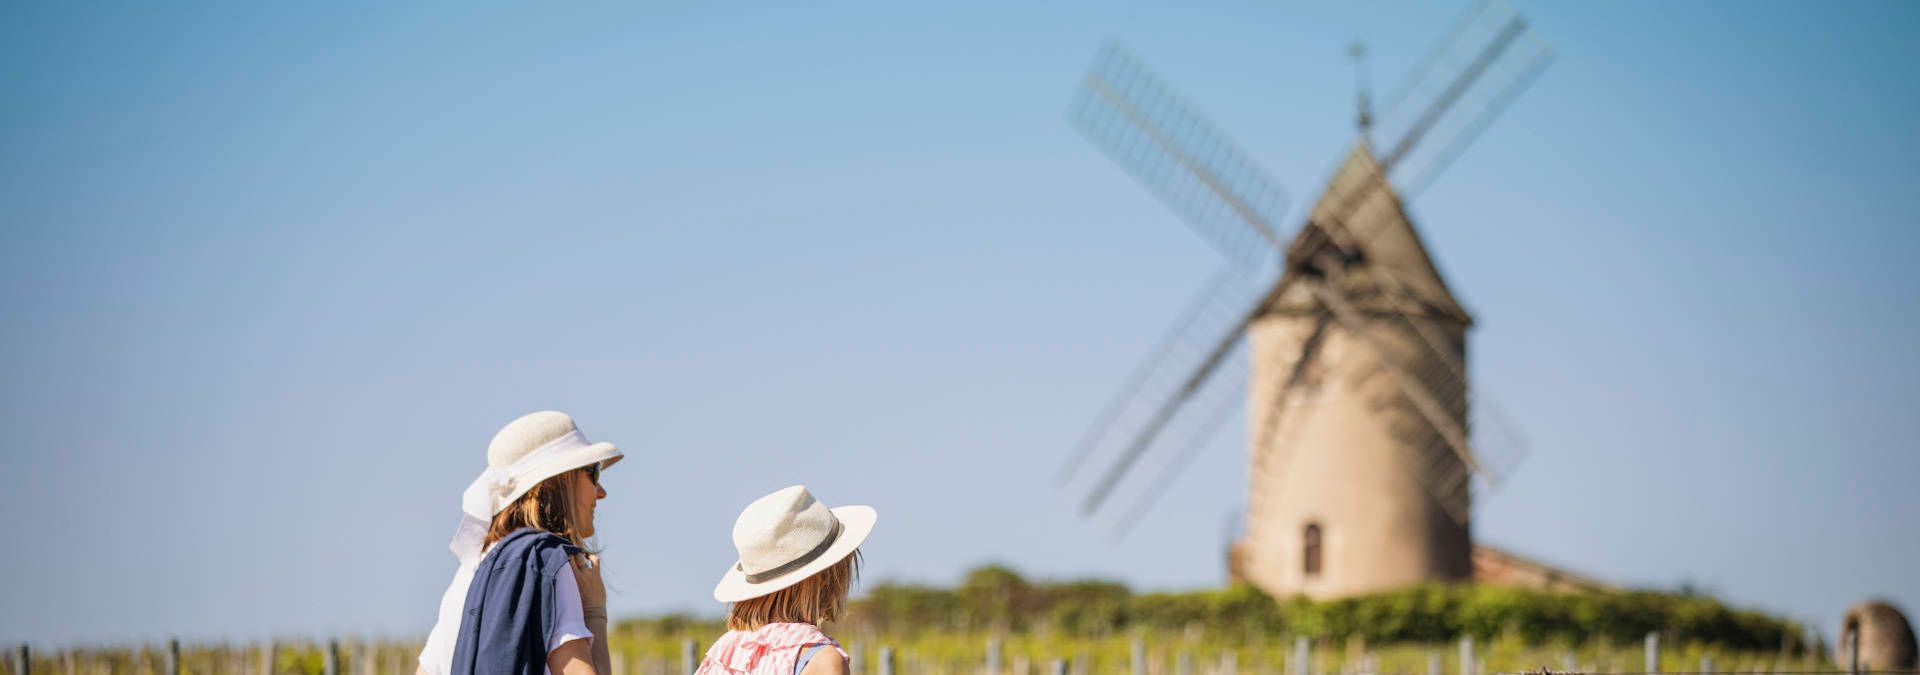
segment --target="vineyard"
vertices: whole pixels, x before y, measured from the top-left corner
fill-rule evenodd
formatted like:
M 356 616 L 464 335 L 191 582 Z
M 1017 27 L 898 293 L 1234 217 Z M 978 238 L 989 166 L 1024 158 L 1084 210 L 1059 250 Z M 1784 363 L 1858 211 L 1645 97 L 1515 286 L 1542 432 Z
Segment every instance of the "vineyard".
M 1011 674 L 1047 673 L 1057 666 L 1071 673 L 1247 673 L 1302 674 L 1399 673 L 1437 675 L 1555 670 L 1590 672 L 1800 672 L 1834 669 L 1820 640 L 1798 624 L 1756 612 L 1734 609 L 1703 595 L 1646 591 L 1559 593 L 1466 585 L 1432 585 L 1336 601 L 1275 600 L 1249 587 L 1177 593 L 1134 593 L 1121 584 L 1102 581 L 1033 582 L 1002 566 L 976 568 L 953 588 L 887 583 L 872 585 L 829 630 L 853 652 L 856 673 L 980 673 L 991 663 Z M 29 655 L 32 672 L 86 675 L 106 673 L 224 675 L 258 674 L 404 675 L 413 672 L 418 640 L 344 641 L 328 644 L 293 642 L 247 645 L 181 645 L 175 653 L 166 645 L 79 649 Z M 664 616 L 616 622 L 610 639 L 618 675 L 683 674 L 686 661 L 724 630 L 717 617 Z M 7 675 L 20 670 L 17 658 L 7 660 Z

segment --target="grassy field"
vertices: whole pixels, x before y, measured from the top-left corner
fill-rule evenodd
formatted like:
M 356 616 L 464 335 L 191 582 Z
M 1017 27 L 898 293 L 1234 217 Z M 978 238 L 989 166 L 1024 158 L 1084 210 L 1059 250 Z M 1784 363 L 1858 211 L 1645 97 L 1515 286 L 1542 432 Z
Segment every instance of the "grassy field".
M 1066 660 L 1074 673 L 1129 673 L 1135 642 L 1143 646 L 1149 674 L 1292 673 L 1296 635 L 1308 637 L 1311 647 L 1307 672 L 1316 675 L 1461 673 L 1457 636 L 1475 636 L 1475 674 L 1553 669 L 1600 673 L 1645 672 L 1644 636 L 1655 631 L 1663 642 L 1657 673 L 1834 671 L 1820 640 L 1793 621 L 1732 607 L 1700 594 L 1641 591 L 1566 593 L 1467 585 L 1424 585 L 1365 596 L 1318 602 L 1300 598 L 1277 601 L 1246 586 L 1182 592 L 1134 593 L 1119 583 L 1097 580 L 1030 581 L 999 565 L 972 570 L 954 587 L 878 583 L 849 605 L 846 619 L 827 628 L 854 653 L 858 673 L 877 673 L 882 649 L 891 651 L 897 674 L 983 673 L 990 641 L 999 643 L 1003 671 L 1025 675 L 1048 672 L 1054 660 Z M 617 622 L 610 639 L 619 675 L 679 674 L 689 640 L 698 653 L 724 631 L 717 620 L 666 616 Z M 327 645 L 283 641 L 271 645 L 188 644 L 180 646 L 180 671 L 193 675 L 319 674 L 326 671 Z M 33 654 L 33 672 L 66 675 L 136 674 L 168 675 L 166 645 L 92 648 Z M 405 675 L 413 672 L 418 639 L 390 641 L 341 640 L 338 644 L 338 675 Z M 4 675 L 17 675 L 10 657 Z
M 1139 640 L 1145 648 L 1150 673 L 1178 673 L 1183 653 L 1195 675 L 1224 672 L 1224 659 L 1233 659 L 1235 673 L 1288 674 L 1294 641 L 1287 638 L 1212 634 L 1199 630 L 1090 638 L 1049 637 L 1029 633 L 1000 638 L 1003 672 L 1045 674 L 1054 658 L 1075 662 L 1074 673 L 1128 673 L 1133 641 Z M 854 652 L 859 672 L 874 673 L 882 647 L 893 649 L 897 674 L 982 673 L 990 636 L 983 633 L 928 633 L 909 638 L 844 633 L 837 636 Z M 1477 673 L 1497 673 L 1562 668 L 1570 662 L 1580 672 L 1623 673 L 1644 671 L 1642 644 L 1528 645 L 1516 639 L 1496 639 L 1475 644 Z M 1427 675 L 1430 659 L 1437 656 L 1446 675 L 1458 673 L 1458 645 L 1409 643 L 1367 645 L 1358 640 L 1314 642 L 1310 660 L 1312 673 L 1399 673 Z M 612 643 L 623 675 L 664 675 L 678 672 L 684 640 L 693 639 L 699 652 L 720 632 L 717 623 L 688 622 L 625 623 L 616 628 Z M 1659 671 L 1673 673 L 1700 671 L 1703 657 L 1710 657 L 1715 673 L 1834 671 L 1835 664 L 1812 655 L 1731 651 L 1696 645 L 1664 646 Z M 33 654 L 33 672 L 60 675 L 128 674 L 166 675 L 166 645 L 129 648 L 92 648 Z M 417 642 L 372 642 L 340 641 L 340 675 L 403 675 L 413 672 Z M 181 645 L 181 672 L 197 675 L 259 674 L 267 652 L 264 645 Z M 273 672 L 318 675 L 325 671 L 325 644 L 286 642 L 272 648 Z M 11 653 L 6 663 L 6 675 L 15 675 Z
M 1068 659 L 1079 673 L 1128 673 L 1135 641 L 1143 645 L 1151 673 L 1178 673 L 1183 654 L 1195 673 L 1224 672 L 1224 661 L 1231 659 L 1237 673 L 1287 673 L 1295 642 L 1289 637 L 1213 633 L 1204 630 L 1151 631 L 1095 638 L 1015 634 L 999 637 L 1003 670 L 1015 673 L 1045 673 L 1053 659 Z M 835 634 L 854 654 L 862 672 L 872 673 L 883 646 L 892 648 L 899 673 L 980 673 L 985 666 L 990 634 L 958 632 L 924 633 L 911 637 L 841 632 Z M 1624 673 L 1645 671 L 1644 644 L 1528 644 L 1511 637 L 1475 643 L 1476 673 L 1494 673 L 1566 668 L 1584 672 Z M 1458 643 L 1399 643 L 1369 646 L 1359 639 L 1310 641 L 1310 673 L 1399 673 L 1427 675 L 1431 659 L 1437 656 L 1443 674 L 1459 673 Z M 1675 673 L 1700 671 L 1705 656 L 1715 672 L 1803 672 L 1836 669 L 1827 659 L 1810 653 L 1738 651 L 1697 644 L 1662 646 L 1659 671 Z M 636 673 L 667 673 L 662 664 L 677 664 L 683 639 L 691 637 L 702 651 L 720 627 L 688 626 L 681 631 L 625 632 L 613 642 Z

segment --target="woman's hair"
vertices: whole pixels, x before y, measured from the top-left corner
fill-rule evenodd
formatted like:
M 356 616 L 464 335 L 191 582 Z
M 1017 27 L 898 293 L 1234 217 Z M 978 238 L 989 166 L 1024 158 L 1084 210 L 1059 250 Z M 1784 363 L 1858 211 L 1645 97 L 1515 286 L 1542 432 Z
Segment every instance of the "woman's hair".
M 530 527 L 557 534 L 577 546 L 583 546 L 583 539 L 580 535 L 579 516 L 574 511 L 573 471 L 567 471 L 538 483 L 505 509 L 494 516 L 485 538 L 484 545 L 490 546 L 518 529 Z
M 731 605 L 727 621 L 728 630 L 756 630 L 767 624 L 789 622 L 819 625 L 841 618 L 844 604 L 853 582 L 858 578 L 863 559 L 857 548 L 852 554 L 834 565 L 811 576 L 790 587 L 766 595 L 737 602 Z

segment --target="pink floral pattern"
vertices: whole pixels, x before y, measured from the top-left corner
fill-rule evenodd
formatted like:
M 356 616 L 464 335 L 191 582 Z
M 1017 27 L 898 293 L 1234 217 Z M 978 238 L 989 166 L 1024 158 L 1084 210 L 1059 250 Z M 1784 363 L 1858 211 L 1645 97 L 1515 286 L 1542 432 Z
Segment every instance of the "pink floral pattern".
M 723 635 L 710 647 L 695 675 L 792 675 L 799 657 L 806 647 L 821 644 L 830 645 L 844 657 L 846 653 L 837 642 L 811 624 L 797 623 L 772 623 L 753 631 L 730 631 Z

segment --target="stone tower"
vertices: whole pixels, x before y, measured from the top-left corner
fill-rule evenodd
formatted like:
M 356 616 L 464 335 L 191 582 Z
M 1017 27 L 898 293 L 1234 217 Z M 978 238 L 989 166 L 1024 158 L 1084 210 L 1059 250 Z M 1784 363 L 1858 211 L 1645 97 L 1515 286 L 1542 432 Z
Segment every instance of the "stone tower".
M 1302 284 L 1283 281 L 1269 297 L 1265 313 L 1248 328 L 1252 376 L 1249 389 L 1249 489 L 1243 534 L 1230 551 L 1230 573 L 1278 597 L 1331 598 L 1378 591 L 1422 582 L 1468 580 L 1473 573 L 1467 468 L 1398 389 L 1380 359 L 1391 359 L 1442 400 L 1453 400 L 1465 385 L 1407 321 L 1378 310 L 1386 306 L 1385 293 L 1397 289 L 1413 321 L 1424 321 L 1460 365 L 1465 363 L 1465 333 L 1473 321 L 1448 290 L 1368 146 L 1362 141 L 1337 171 L 1313 213 L 1315 223 L 1346 213 L 1347 229 L 1360 239 L 1360 257 L 1348 259 L 1337 282 L 1383 351 L 1372 350 L 1334 320 Z M 1304 228 L 1293 246 L 1296 252 L 1314 247 L 1315 228 Z M 1448 411 L 1465 429 L 1465 396 Z
M 1835 646 L 1835 662 L 1843 668 L 1851 666 L 1853 640 L 1857 634 L 1859 653 L 1858 665 L 1864 670 L 1910 670 L 1920 663 L 1920 652 L 1917 652 L 1915 634 L 1910 624 L 1899 610 L 1884 600 L 1871 600 L 1854 605 L 1844 615 L 1840 636 Z

